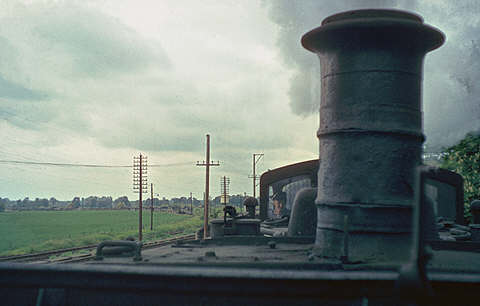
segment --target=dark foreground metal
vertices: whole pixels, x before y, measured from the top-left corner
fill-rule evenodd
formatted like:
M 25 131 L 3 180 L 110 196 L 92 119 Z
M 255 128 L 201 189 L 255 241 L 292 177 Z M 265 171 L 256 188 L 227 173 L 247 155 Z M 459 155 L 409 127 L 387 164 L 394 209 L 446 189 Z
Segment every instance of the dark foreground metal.
M 46 266 L 15 264 L 0 264 L 0 295 L 3 305 L 20 305 L 35 304 L 41 293 L 43 299 L 39 305 L 153 305 L 157 304 L 172 305 L 218 305 L 222 304 L 237 305 L 309 305 L 316 304 L 352 305 L 379 304 L 398 304 L 400 300 L 394 285 L 399 273 L 392 271 L 321 271 L 315 270 L 256 268 L 173 266 L 163 265 L 152 266 L 146 265 L 91 266 L 79 265 L 64 265 Z M 434 293 L 431 302 L 442 304 L 454 296 L 457 304 L 469 304 L 480 296 L 480 279 L 478 275 L 448 273 L 429 273 Z
M 121 254 L 127 252 L 133 253 L 133 261 L 139 261 L 142 259 L 141 254 L 142 242 L 134 241 L 102 241 L 97 247 L 95 260 L 103 260 L 105 252 L 105 247 L 114 247 L 115 249 L 113 253 Z

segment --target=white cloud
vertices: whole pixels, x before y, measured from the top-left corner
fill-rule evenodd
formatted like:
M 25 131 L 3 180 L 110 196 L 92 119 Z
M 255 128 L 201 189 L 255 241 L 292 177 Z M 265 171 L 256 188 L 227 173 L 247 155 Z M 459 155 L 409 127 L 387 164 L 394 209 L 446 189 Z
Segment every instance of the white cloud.
M 425 74 L 425 125 L 428 139 L 441 143 L 445 138 L 458 139 L 466 131 L 475 127 L 475 101 L 477 94 L 474 43 L 478 41 L 478 5 L 474 2 L 462 2 L 461 6 L 450 2 L 374 1 L 351 2 L 285 1 L 260 2 L 256 1 L 142 1 L 104 1 L 7 1 L 0 4 L 0 135 L 3 141 L 0 159 L 10 159 L 88 163 L 130 164 L 133 155 L 144 151 L 152 163 L 177 165 L 151 169 L 150 178 L 165 196 L 185 195 L 191 191 L 200 199 L 204 185 L 204 169 L 193 165 L 195 161 L 204 159 L 204 141 L 206 132 L 212 134 L 212 157 L 221 160 L 222 166 L 212 170 L 212 192 L 218 192 L 217 176 L 228 175 L 232 181 L 231 190 L 236 193 L 251 192 L 251 153 L 266 153 L 258 172 L 293 162 L 313 158 L 318 155 L 316 138 L 319 83 L 317 79 L 319 65 L 316 57 L 302 48 L 299 43 L 301 35 L 318 25 L 326 15 L 343 10 L 370 6 L 415 9 L 429 22 L 447 33 L 447 45 L 427 56 Z M 93 195 L 132 196 L 129 170 L 68 169 L 1 165 L 3 174 L 0 197 L 53 196 L 64 198 Z
M 8 2 L 3 4 L 0 22 L 0 37 L 6 42 L 0 61 L 0 86 L 9 86 L 0 103 L 0 119 L 4 127 L 0 134 L 9 149 L 0 153 L 0 159 L 10 159 L 88 163 L 129 164 L 133 155 L 141 151 L 149 155 L 151 162 L 178 164 L 172 167 L 153 169 L 150 178 L 166 196 L 183 195 L 191 191 L 199 198 L 203 189 L 204 169 L 192 166 L 195 161 L 204 159 L 204 134 L 212 134 L 212 157 L 222 160 L 222 166 L 212 171 L 212 182 L 216 181 L 214 177 L 227 174 L 232 177 L 232 192 L 250 191 L 251 153 L 265 152 L 264 169 L 316 156 L 315 123 L 295 117 L 288 110 L 287 84 L 291 71 L 283 66 L 279 59 L 275 45 L 277 27 L 267 19 L 266 12 L 257 1 L 203 2 L 151 1 L 140 7 L 135 1 L 77 2 L 33 1 L 28 3 Z M 123 171 L 0 165 L 8 168 L 8 182 L 0 187 L 0 197 L 38 196 L 64 198 L 94 194 L 118 196 L 126 194 L 132 198 L 130 173 Z M 213 192 L 219 188 L 212 183 Z

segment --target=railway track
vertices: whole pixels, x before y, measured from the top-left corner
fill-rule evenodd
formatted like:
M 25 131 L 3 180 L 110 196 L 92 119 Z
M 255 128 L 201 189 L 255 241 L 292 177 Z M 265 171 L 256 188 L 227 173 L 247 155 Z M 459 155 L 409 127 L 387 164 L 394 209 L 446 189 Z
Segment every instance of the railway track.
M 90 245 L 78 247 L 55 250 L 31 254 L 19 255 L 14 256 L 0 257 L 0 262 L 17 262 L 40 263 L 70 263 L 86 261 L 94 258 L 95 256 L 94 251 L 98 245 Z M 178 236 L 151 242 L 147 242 L 143 244 L 142 249 L 147 249 L 167 245 L 178 241 L 195 239 L 195 234 L 188 234 L 186 235 Z M 68 252 L 74 252 L 82 250 L 86 250 L 91 252 L 85 254 L 81 254 L 50 259 L 50 257 Z

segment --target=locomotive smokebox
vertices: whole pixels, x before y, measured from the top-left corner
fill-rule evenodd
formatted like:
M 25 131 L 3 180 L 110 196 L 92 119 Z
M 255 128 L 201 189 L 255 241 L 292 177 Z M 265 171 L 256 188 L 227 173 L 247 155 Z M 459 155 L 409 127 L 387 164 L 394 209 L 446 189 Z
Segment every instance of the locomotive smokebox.
M 319 56 L 321 69 L 320 125 L 318 130 L 320 162 L 318 174 L 318 192 L 316 203 L 318 211 L 316 248 L 319 255 L 339 258 L 346 255 L 352 260 L 389 260 L 402 259 L 408 256 L 412 221 L 415 168 L 420 165 L 423 140 L 421 99 L 423 59 L 426 53 L 439 47 L 444 41 L 444 36 L 439 30 L 424 24 L 421 16 L 397 10 L 358 10 L 336 14 L 325 19 L 321 26 L 305 34 L 302 39 L 302 45 Z

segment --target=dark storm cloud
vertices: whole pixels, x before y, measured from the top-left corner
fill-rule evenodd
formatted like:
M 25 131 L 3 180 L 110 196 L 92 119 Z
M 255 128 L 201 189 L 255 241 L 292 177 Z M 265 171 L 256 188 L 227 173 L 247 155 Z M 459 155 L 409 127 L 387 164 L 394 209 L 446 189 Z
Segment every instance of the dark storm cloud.
M 323 19 L 330 15 L 341 11 L 364 8 L 370 8 L 393 7 L 397 5 L 413 8 L 415 3 L 413 0 L 397 1 L 376 1 L 372 0 L 360 1 L 349 1 L 345 0 L 339 1 L 298 1 L 281 0 L 266 2 L 271 20 L 279 26 L 277 45 L 280 49 L 281 55 L 286 65 L 292 69 L 294 74 L 291 79 L 289 93 L 291 110 L 296 114 L 302 116 L 309 116 L 313 111 L 318 111 L 320 95 L 319 64 L 316 56 L 302 48 L 300 44 L 300 40 L 301 36 L 313 28 L 318 27 Z
M 480 130 L 480 87 L 478 83 L 480 76 L 480 64 L 479 60 L 480 52 L 480 21 L 478 17 L 480 13 L 480 4 L 476 1 L 442 1 L 444 2 L 420 3 L 419 8 L 420 13 L 425 15 L 426 20 L 446 33 L 446 42 L 440 49 L 427 56 L 425 76 L 425 92 L 424 96 L 425 130 L 427 137 L 427 144 L 434 150 L 439 150 L 443 147 L 452 145 L 464 137 L 466 133 Z
M 426 22 L 439 28 L 447 35 L 447 41 L 442 48 L 427 55 L 425 74 L 425 92 L 424 96 L 425 130 L 428 145 L 433 151 L 452 144 L 464 136 L 467 132 L 480 129 L 480 86 L 478 82 L 480 78 L 480 34 L 479 5 L 477 1 L 329 1 L 280 1 L 267 1 L 270 18 L 279 26 L 278 45 L 284 61 L 293 71 L 289 91 L 291 111 L 299 116 L 307 116 L 317 111 L 320 100 L 319 64 L 316 56 L 304 50 L 299 43 L 300 37 L 308 31 L 318 26 L 325 17 L 343 11 L 364 8 L 393 8 L 413 11 L 423 16 Z

